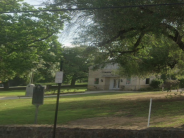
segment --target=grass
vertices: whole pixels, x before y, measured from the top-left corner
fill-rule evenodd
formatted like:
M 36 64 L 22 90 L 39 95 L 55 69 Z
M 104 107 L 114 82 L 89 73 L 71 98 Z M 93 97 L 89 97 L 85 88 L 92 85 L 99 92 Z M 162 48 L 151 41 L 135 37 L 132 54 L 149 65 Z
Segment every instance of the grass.
M 60 103 L 58 113 L 58 124 L 66 124 L 70 121 L 73 121 L 78 119 L 100 117 L 106 117 L 113 116 L 126 117 L 130 116 L 137 117 L 142 117 L 147 118 L 148 114 L 149 103 L 149 99 L 145 100 L 129 100 L 128 97 L 140 96 L 158 94 L 162 94 L 162 92 L 151 92 L 129 93 L 122 93 L 115 92 L 111 93 L 100 93 L 96 94 L 82 95 L 64 96 L 60 98 Z M 18 99 L 14 100 L 0 100 L 0 125 L 15 124 L 34 124 L 35 106 L 31 104 L 31 99 Z M 180 99 L 176 100 L 170 99 L 163 100 L 153 100 L 152 111 L 151 118 L 169 118 L 174 119 L 172 123 L 166 124 L 161 121 L 153 125 L 155 127 L 169 127 L 184 123 L 184 112 L 183 114 L 184 106 L 184 100 Z M 44 105 L 39 106 L 38 123 L 41 124 L 53 124 L 54 118 L 56 98 L 45 98 Z
M 4 97 L 15 96 L 25 96 L 25 90 L 14 90 L 12 91 L 0 91 L 0 97 Z
M 149 103 L 149 99 L 139 100 L 141 99 L 134 100 L 130 100 L 129 97 L 152 95 L 156 95 L 163 94 L 163 92 L 150 92 L 128 93 L 110 92 L 108 93 L 100 93 L 94 94 L 82 95 L 62 96 L 60 99 L 60 103 L 58 113 L 58 124 L 66 124 L 71 121 L 79 119 L 99 117 L 108 117 L 112 116 L 123 117 L 128 117 L 130 116 L 147 118 L 148 114 Z M 14 100 L 0 100 L 0 125 L 15 124 L 34 124 L 35 106 L 31 104 L 31 99 L 16 99 Z M 184 107 L 184 99 L 168 99 L 153 99 L 151 119 L 152 120 L 160 118 L 164 118 L 169 120 L 168 123 L 161 121 L 153 124 L 152 127 L 166 127 L 181 126 L 184 122 L 184 111 L 183 113 Z M 56 98 L 45 98 L 44 105 L 39 106 L 38 123 L 41 124 L 53 124 L 54 118 Z M 19 94 L 19 91 L 15 91 L 15 93 Z
M 74 88 L 61 88 L 60 92 L 63 93 L 70 93 L 83 92 L 87 91 L 87 87 L 78 87 Z M 52 89 L 50 90 L 45 92 L 45 94 L 56 94 L 58 90 L 56 89 Z
M 58 85 L 56 83 L 52 82 L 53 83 L 49 82 L 51 83 L 37 83 L 35 84 L 46 85 Z M 76 82 L 75 85 L 87 85 L 87 82 L 84 82 L 80 83 Z M 64 83 L 61 85 L 71 85 L 68 83 Z
M 11 91 L 0 91 L 0 97 L 4 97 L 17 96 L 25 96 L 26 90 L 13 90 Z M 65 89 L 61 88 L 60 93 L 68 93 L 81 92 L 85 92 L 87 89 L 87 87 L 79 87 L 75 88 L 69 88 Z M 55 89 L 53 89 L 49 91 L 45 91 L 45 94 L 56 94 L 57 93 L 57 89 L 53 90 Z

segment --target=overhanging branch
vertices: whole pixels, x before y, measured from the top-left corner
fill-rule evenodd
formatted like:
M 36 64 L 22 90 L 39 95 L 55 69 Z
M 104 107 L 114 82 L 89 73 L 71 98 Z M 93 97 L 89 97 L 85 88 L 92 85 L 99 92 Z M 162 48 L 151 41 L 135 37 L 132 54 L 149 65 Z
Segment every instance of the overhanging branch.
M 141 49 L 142 48 L 137 48 L 141 42 L 142 38 L 143 38 L 145 33 L 143 32 L 142 31 L 139 37 L 134 45 L 133 50 L 127 51 L 110 51 L 113 52 L 117 52 L 121 54 L 121 55 L 129 53 L 135 53 Z
M 120 37 L 122 37 L 125 33 L 135 30 L 134 28 L 129 28 L 131 29 L 123 30 L 119 31 L 117 35 L 106 41 L 102 42 L 98 44 L 98 47 L 103 47 L 105 45 L 110 43 L 114 41 Z
M 41 41 L 48 39 L 49 37 L 53 36 L 54 33 L 50 33 L 52 34 L 49 34 L 45 37 L 35 40 L 29 43 L 30 44 Z
M 161 27 L 164 28 L 163 34 L 167 36 L 168 38 L 172 40 L 184 51 L 184 43 L 182 42 L 182 38 L 178 30 L 172 26 L 168 24 L 164 23 L 161 23 Z M 170 34 L 166 31 L 164 30 L 168 29 L 174 33 L 174 36 Z

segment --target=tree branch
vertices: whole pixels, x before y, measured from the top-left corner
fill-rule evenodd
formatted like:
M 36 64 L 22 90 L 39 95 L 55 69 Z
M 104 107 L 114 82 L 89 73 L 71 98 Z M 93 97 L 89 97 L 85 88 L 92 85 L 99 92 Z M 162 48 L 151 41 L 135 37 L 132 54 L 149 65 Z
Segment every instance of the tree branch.
M 113 52 L 117 52 L 121 54 L 122 55 L 128 53 L 135 53 L 141 49 L 142 48 L 137 48 L 141 42 L 142 38 L 143 38 L 145 33 L 143 32 L 142 31 L 139 37 L 134 45 L 133 50 L 127 51 L 120 51 L 122 52 L 118 51 L 110 51 Z
M 147 13 L 151 14 L 155 13 L 153 11 L 149 10 L 149 9 L 142 6 L 138 8 L 140 8 L 140 9 Z
M 28 45 L 33 43 L 45 40 L 52 36 L 54 33 L 50 33 L 52 34 L 48 34 L 47 36 L 40 39 L 35 40 L 29 43 Z M 31 46 L 30 45 L 30 47 L 31 47 Z
M 171 30 L 174 34 L 174 36 L 169 34 L 168 32 L 164 31 L 163 32 L 164 36 L 165 35 L 172 40 L 184 51 L 184 42 L 182 42 L 182 38 L 178 30 L 172 26 L 165 23 L 161 23 L 161 27 L 164 27 L 165 31 L 167 29 Z
M 106 41 L 102 42 L 98 44 L 98 47 L 101 47 L 105 45 L 106 44 L 108 44 L 114 41 L 118 38 L 123 36 L 125 33 L 135 30 L 134 28 L 130 28 L 126 30 L 123 30 L 119 31 L 117 35 Z

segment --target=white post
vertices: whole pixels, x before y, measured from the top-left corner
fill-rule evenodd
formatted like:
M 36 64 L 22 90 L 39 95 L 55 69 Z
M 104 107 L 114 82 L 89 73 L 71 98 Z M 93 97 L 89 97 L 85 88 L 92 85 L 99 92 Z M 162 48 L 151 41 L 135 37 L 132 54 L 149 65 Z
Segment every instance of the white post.
M 150 100 L 149 113 L 148 118 L 148 122 L 147 127 L 149 127 L 150 120 L 151 112 L 152 101 L 152 97 Z

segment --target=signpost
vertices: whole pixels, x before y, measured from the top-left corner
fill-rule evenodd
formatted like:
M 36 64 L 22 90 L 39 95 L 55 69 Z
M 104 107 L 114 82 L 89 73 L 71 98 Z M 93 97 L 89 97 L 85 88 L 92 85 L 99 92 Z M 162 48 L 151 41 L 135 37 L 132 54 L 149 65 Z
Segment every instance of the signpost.
M 44 95 L 44 87 L 40 86 L 42 85 L 36 85 L 38 86 L 34 87 L 33 91 L 32 104 L 36 106 L 35 119 L 35 124 L 37 124 L 38 109 L 40 105 L 43 105 Z
M 62 64 L 63 63 L 61 60 L 60 65 L 60 71 L 56 73 L 55 82 L 56 83 L 58 83 L 58 88 L 57 99 L 56 103 L 55 118 L 54 123 L 53 134 L 53 138 L 55 138 L 56 129 L 57 119 L 58 109 L 59 103 L 59 99 L 61 84 L 63 79 Z

